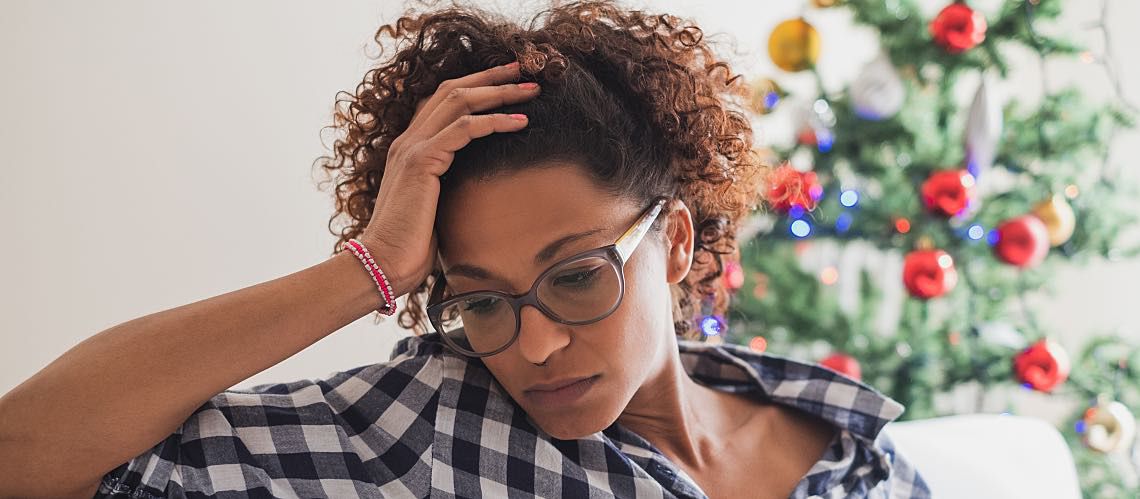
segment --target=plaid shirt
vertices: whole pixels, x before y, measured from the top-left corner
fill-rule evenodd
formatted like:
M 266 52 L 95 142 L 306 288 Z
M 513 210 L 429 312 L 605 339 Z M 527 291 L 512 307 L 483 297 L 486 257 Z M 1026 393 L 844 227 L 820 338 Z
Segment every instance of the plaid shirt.
M 367 497 L 705 498 L 697 484 L 646 440 L 616 423 L 601 432 L 575 440 L 558 440 L 538 430 L 480 361 L 449 352 L 435 333 L 399 340 L 390 361 L 338 372 L 323 380 L 259 385 L 246 390 L 226 390 L 203 404 L 167 439 L 105 475 L 95 497 Z M 872 497 L 877 498 L 930 497 L 928 486 L 880 429 L 903 413 L 903 406 L 871 388 L 829 370 L 771 354 L 759 354 L 742 347 L 680 341 L 680 353 L 685 370 L 698 382 L 729 392 L 746 392 L 760 399 L 793 406 L 822 418 L 840 428 L 822 457 L 795 487 L 791 497 Z

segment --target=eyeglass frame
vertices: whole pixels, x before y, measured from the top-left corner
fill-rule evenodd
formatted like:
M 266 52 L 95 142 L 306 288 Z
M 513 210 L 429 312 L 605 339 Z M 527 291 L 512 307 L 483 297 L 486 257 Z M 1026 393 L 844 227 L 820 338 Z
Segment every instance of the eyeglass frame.
M 447 279 L 441 271 L 433 283 L 426 309 L 429 321 L 450 348 L 456 352 L 470 357 L 483 358 L 503 352 L 516 342 L 521 332 L 521 311 L 523 306 L 531 305 L 553 321 L 568 325 L 588 325 L 602 320 L 611 315 L 620 305 L 624 298 L 626 285 L 624 271 L 625 265 L 671 198 L 667 196 L 657 196 L 651 205 L 642 212 L 637 221 L 611 244 L 572 255 L 551 265 L 537 277 L 528 291 L 518 295 L 496 290 L 478 290 L 461 293 L 441 302 Z M 619 285 L 618 298 L 610 309 L 598 317 L 585 321 L 568 321 L 561 318 L 538 299 L 538 288 L 551 272 L 569 261 L 591 257 L 600 256 L 617 269 Z M 515 320 L 515 329 L 510 339 L 502 346 L 490 352 L 477 354 L 458 345 L 445 333 L 440 325 L 442 310 L 455 302 L 477 294 L 498 296 L 511 306 Z

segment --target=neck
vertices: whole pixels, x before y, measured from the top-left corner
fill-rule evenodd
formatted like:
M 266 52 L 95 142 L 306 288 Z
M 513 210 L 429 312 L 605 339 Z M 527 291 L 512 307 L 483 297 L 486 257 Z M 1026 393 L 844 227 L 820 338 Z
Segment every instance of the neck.
M 702 470 L 725 448 L 725 444 L 735 431 L 749 421 L 754 412 L 740 409 L 749 402 L 737 396 L 706 387 L 695 382 L 685 371 L 676 352 L 676 339 L 666 341 L 666 351 L 661 354 L 660 368 L 642 384 L 618 419 L 618 423 L 646 439 L 672 460 L 691 470 Z

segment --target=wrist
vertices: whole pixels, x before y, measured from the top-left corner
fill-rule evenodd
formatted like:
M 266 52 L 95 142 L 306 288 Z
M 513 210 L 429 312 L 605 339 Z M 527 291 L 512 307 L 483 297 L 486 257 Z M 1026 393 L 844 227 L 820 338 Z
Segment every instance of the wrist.
M 386 307 L 387 303 L 384 296 L 360 260 L 350 251 L 350 250 L 346 249 L 333 257 L 329 264 L 336 267 L 339 277 L 338 281 L 344 286 L 352 290 L 350 302 L 356 318 Z
M 353 238 L 341 244 L 342 250 L 350 253 L 357 259 L 365 274 L 369 277 L 382 300 L 382 306 L 377 309 L 379 313 L 390 316 L 395 314 L 397 298 L 401 295 L 395 286 L 404 281 L 397 278 L 398 274 L 389 266 L 383 262 L 387 258 L 382 258 L 375 253 L 377 246 L 360 239 Z M 391 254 L 384 250 L 384 255 Z M 394 258 L 390 261 L 399 261 Z M 386 271 L 384 267 L 388 267 Z
M 398 252 L 383 242 L 362 236 L 356 238 L 358 242 L 364 246 L 388 281 L 391 288 L 393 301 L 410 291 L 407 287 L 408 283 L 405 277 L 406 273 L 399 265 L 404 259 L 398 256 Z M 368 270 L 362 266 L 362 272 L 368 275 Z

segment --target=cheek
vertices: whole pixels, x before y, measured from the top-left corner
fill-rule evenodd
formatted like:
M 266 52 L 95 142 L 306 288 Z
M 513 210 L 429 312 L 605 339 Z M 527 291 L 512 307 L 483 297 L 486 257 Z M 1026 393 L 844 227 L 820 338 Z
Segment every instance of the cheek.
M 608 332 L 605 344 L 597 347 L 609 357 L 609 365 L 622 371 L 628 382 L 638 385 L 655 368 L 658 360 L 669 343 L 667 335 L 672 333 L 671 298 L 668 286 L 663 277 L 658 281 L 637 285 L 638 279 L 630 272 L 625 296 L 620 306 L 614 313 L 613 321 L 607 325 Z M 640 276 L 653 275 L 654 269 L 637 268 Z

